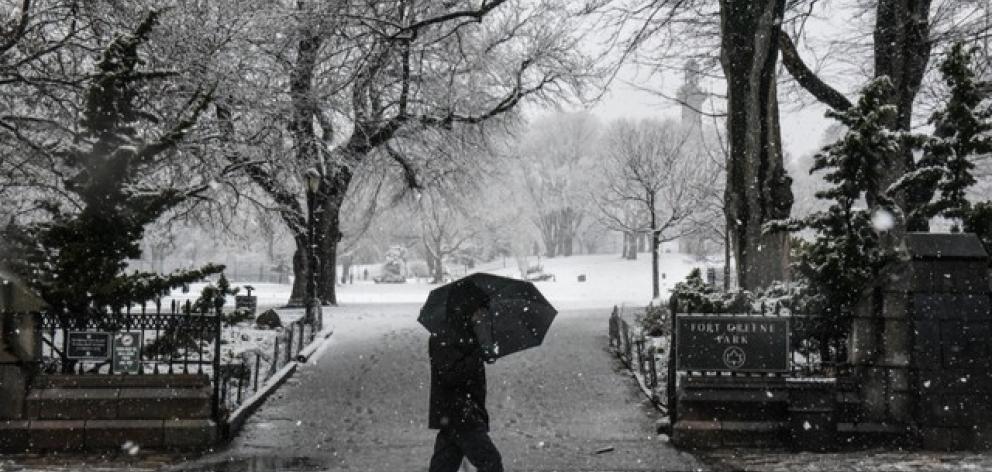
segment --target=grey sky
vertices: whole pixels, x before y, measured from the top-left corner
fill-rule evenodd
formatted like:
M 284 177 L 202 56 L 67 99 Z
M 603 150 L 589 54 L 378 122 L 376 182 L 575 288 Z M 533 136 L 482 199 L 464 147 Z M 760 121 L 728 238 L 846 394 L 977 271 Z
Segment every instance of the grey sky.
M 640 90 L 627 82 L 636 80 L 636 74 L 629 71 L 623 75 L 624 81 L 615 81 L 608 94 L 591 111 L 605 122 L 620 118 L 632 118 L 663 117 L 678 118 L 680 111 L 680 105 L 673 101 L 651 93 Z M 811 153 L 820 147 L 823 133 L 831 122 L 824 117 L 825 107 L 816 103 L 798 110 L 784 105 L 781 110 L 781 122 L 783 145 L 784 149 L 789 156 L 798 157 Z M 666 89 L 676 88 L 665 86 Z
M 806 46 L 821 47 L 839 37 L 855 37 L 870 28 L 871 19 L 865 17 L 849 6 L 822 2 L 804 24 L 800 49 L 811 67 L 818 71 L 827 82 L 852 97 L 854 90 L 867 79 L 864 62 L 856 58 L 824 55 L 822 51 L 813 53 Z M 673 96 L 683 80 L 681 71 L 650 75 L 644 68 L 626 65 L 600 102 L 591 108 L 592 112 L 605 122 L 619 118 L 667 117 L 678 118 L 681 106 L 674 101 L 662 96 L 641 90 L 637 86 L 654 90 L 662 90 L 665 95 Z M 802 91 L 806 105 L 801 107 L 791 101 L 784 86 L 779 92 L 783 148 L 787 156 L 796 158 L 816 152 L 823 145 L 823 133 L 832 122 L 823 115 L 827 109 Z M 709 79 L 700 84 L 705 90 L 722 94 L 726 85 L 720 81 Z M 784 70 L 780 70 L 783 83 L 791 80 Z M 682 64 L 671 64 L 677 68 Z

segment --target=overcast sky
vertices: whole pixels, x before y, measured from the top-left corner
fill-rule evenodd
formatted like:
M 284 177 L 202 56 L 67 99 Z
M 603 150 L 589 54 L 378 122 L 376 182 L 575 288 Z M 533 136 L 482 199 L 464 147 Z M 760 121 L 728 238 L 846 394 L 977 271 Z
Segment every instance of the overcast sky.
M 680 115 L 680 104 L 662 97 L 639 89 L 627 82 L 637 82 L 637 75 L 632 70 L 623 74 L 624 80 L 615 82 L 608 93 L 591 111 L 605 122 L 620 118 L 640 118 L 653 117 L 678 119 Z M 785 152 L 793 157 L 797 157 L 812 153 L 821 146 L 823 132 L 832 122 L 824 117 L 825 107 L 817 104 L 796 110 L 784 105 L 780 111 L 783 145 Z M 673 88 L 666 85 L 666 89 L 675 89 L 680 80 L 672 83 Z
M 640 90 L 638 86 L 655 90 L 663 90 L 666 95 L 673 96 L 683 81 L 681 72 L 652 75 L 642 68 L 627 64 L 601 100 L 590 111 L 605 122 L 620 118 L 639 118 L 652 117 L 677 119 L 680 115 L 680 105 L 674 101 L 659 95 Z M 870 29 L 871 18 L 853 17 L 852 11 L 833 4 L 820 4 L 805 24 L 803 39 L 800 44 L 800 50 L 812 67 L 820 72 L 825 80 L 853 99 L 854 92 L 865 80 L 861 71 L 848 62 L 848 58 L 832 58 L 826 63 L 813 63 L 813 53 L 804 48 L 839 36 L 853 37 L 864 32 L 866 27 Z M 780 89 L 780 108 L 783 148 L 787 156 L 797 158 L 811 154 L 823 146 L 823 133 L 833 122 L 824 116 L 826 108 L 807 95 L 803 98 L 811 104 L 801 107 L 789 102 Z M 725 94 L 725 82 L 708 79 L 701 84 L 704 90 Z M 790 77 L 782 76 L 781 80 L 790 81 Z M 782 69 L 779 74 L 788 74 Z

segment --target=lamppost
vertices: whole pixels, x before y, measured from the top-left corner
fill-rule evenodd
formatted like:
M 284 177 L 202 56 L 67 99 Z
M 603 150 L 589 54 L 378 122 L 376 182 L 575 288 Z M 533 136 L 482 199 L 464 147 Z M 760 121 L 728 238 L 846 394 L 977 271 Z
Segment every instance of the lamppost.
M 306 321 L 322 329 L 322 316 L 319 316 L 320 306 L 317 294 L 317 280 L 319 269 L 319 261 L 317 253 L 316 231 L 314 217 L 316 202 L 316 196 L 321 179 L 320 173 L 315 168 L 309 168 L 304 175 L 304 179 L 307 191 L 307 205 L 308 217 L 307 221 L 308 231 L 308 253 L 310 272 L 310 276 L 307 283 Z

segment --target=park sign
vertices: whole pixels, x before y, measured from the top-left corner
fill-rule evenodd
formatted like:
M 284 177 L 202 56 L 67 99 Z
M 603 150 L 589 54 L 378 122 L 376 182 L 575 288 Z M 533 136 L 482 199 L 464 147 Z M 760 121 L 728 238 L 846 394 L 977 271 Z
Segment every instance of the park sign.
M 253 315 L 255 315 L 257 308 L 257 296 L 246 295 L 246 296 L 239 295 L 235 297 L 235 310 L 245 310 L 249 312 Z
M 111 333 L 105 332 L 68 332 L 66 340 L 66 356 L 68 359 L 85 360 L 106 360 L 110 357 L 111 347 Z
M 680 371 L 767 373 L 784 372 L 789 371 L 789 318 L 747 315 L 696 315 L 678 314 L 676 318 L 676 369 Z
M 112 371 L 116 373 L 136 374 L 140 373 L 142 334 L 141 332 L 119 332 L 114 336 L 113 345 Z

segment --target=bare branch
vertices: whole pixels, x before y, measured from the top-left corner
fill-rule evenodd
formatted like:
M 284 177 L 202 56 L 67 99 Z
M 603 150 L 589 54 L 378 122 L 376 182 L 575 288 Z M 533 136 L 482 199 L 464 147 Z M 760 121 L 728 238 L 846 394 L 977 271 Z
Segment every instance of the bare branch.
M 779 44 L 782 55 L 782 61 L 791 76 L 806 90 L 819 100 L 837 111 L 843 111 L 849 109 L 853 104 L 841 93 L 821 80 L 817 75 L 806 66 L 799 54 L 793 41 L 785 31 L 781 31 L 779 35 Z

